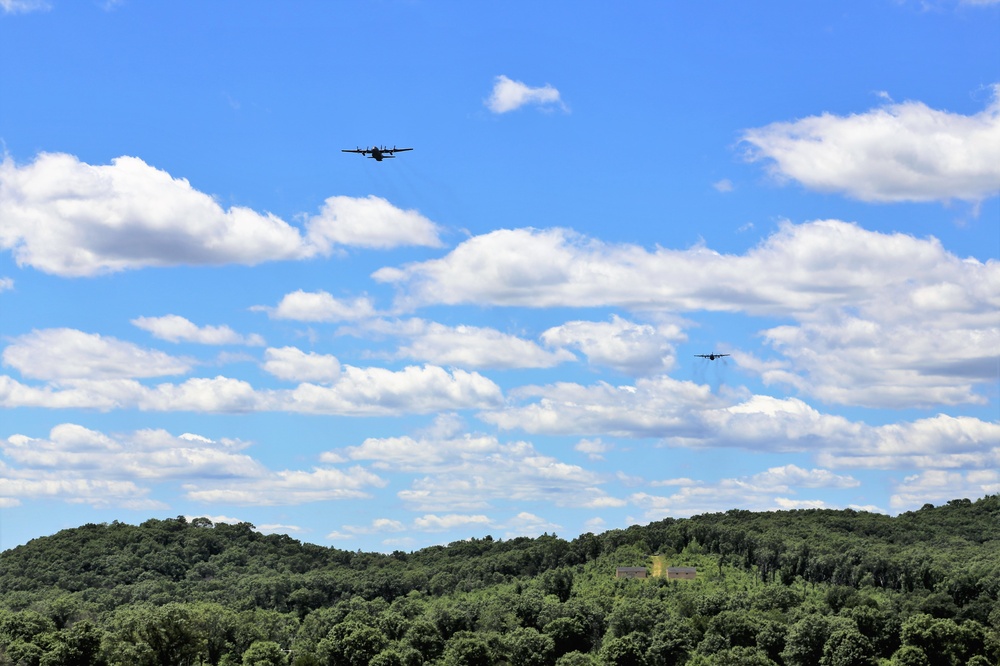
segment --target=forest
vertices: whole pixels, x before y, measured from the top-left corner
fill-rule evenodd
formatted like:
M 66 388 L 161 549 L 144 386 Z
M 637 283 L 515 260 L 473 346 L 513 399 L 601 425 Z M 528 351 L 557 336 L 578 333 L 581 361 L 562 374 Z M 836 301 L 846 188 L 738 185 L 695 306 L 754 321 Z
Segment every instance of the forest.
M 565 540 L 555 535 L 506 539 L 476 538 L 409 552 L 377 553 L 353 552 L 304 543 L 284 535 L 263 535 L 250 524 L 215 524 L 204 518 L 82 525 L 0 553 L 0 665 L 51 666 L 105 665 L 388 666 L 508 664 L 518 666 L 644 665 L 915 666 L 997 666 L 1000 656 L 1000 494 L 975 500 L 959 499 L 894 516 L 848 510 L 732 511 L 655 522 Z M 696 579 L 615 579 L 616 566 L 660 568 L 664 565 L 697 567 Z

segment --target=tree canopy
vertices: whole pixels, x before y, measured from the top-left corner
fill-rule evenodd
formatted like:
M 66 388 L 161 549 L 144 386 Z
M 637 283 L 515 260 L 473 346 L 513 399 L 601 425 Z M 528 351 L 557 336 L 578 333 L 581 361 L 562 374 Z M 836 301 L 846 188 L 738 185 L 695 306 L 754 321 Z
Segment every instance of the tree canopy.
M 505 664 L 751 664 L 806 665 L 999 663 L 1000 648 L 1000 495 L 972 501 L 961 499 L 893 517 L 850 510 L 802 510 L 755 513 L 741 510 L 662 521 L 565 540 L 553 535 L 510 539 L 478 538 L 412 552 L 362 553 L 308 544 L 283 535 L 261 535 L 251 524 L 214 524 L 206 518 L 84 525 L 0 553 L 0 665 L 117 664 Z M 696 580 L 614 579 L 616 566 L 652 566 L 654 556 L 672 565 L 698 567 Z

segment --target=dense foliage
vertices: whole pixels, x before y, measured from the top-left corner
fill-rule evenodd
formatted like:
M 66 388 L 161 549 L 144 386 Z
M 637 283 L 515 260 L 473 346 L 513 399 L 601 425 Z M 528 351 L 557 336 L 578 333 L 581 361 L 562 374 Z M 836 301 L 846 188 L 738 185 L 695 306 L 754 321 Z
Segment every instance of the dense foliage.
M 662 521 L 565 541 L 551 535 L 506 540 L 472 539 L 410 553 L 375 554 L 324 548 L 279 535 L 261 535 L 250 524 L 213 524 L 207 519 L 148 520 L 137 527 L 118 522 L 66 530 L 0 554 L 0 665 L 178 664 L 323 665 L 515 664 L 520 665 L 637 664 L 840 666 L 868 664 L 1000 665 L 1000 499 L 999 494 L 975 501 L 957 500 L 893 517 L 849 510 L 807 510 L 760 513 L 738 511 Z M 664 564 L 698 567 L 695 581 L 614 579 L 615 567 Z

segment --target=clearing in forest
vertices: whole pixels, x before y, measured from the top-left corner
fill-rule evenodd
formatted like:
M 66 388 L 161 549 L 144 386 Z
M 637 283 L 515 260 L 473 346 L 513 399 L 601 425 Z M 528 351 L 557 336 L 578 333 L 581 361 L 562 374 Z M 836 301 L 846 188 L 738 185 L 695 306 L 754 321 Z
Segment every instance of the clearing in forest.
M 652 568 L 651 577 L 661 577 L 665 576 L 667 567 L 666 556 L 660 555 L 651 555 L 652 563 Z

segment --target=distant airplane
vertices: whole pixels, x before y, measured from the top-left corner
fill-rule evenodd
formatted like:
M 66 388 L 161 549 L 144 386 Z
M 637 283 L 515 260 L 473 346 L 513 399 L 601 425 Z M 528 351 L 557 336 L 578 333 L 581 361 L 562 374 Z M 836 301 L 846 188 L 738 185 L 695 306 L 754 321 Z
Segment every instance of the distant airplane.
M 390 149 L 384 147 L 373 146 L 375 147 L 363 149 L 358 148 L 354 149 L 343 149 L 342 152 L 349 153 L 356 153 L 361 154 L 369 158 L 374 158 L 377 162 L 387 158 L 393 158 L 395 152 L 401 152 L 414 150 L 411 148 L 398 148 L 394 147 Z
M 706 358 L 713 361 L 718 358 L 729 356 L 731 355 L 729 354 L 709 353 L 711 354 L 697 354 L 693 356 L 699 357 Z

